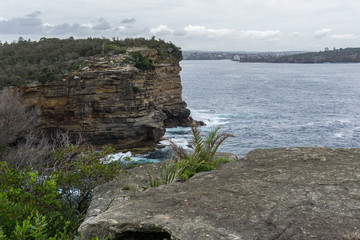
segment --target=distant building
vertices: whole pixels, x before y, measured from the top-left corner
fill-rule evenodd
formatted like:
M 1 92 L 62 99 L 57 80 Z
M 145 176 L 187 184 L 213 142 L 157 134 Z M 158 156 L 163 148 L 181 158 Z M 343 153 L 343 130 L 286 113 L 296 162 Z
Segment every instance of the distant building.
M 329 51 L 329 48 L 327 47 L 326 46 L 325 51 Z
M 240 56 L 239 55 L 235 55 L 233 58 L 234 61 L 240 61 Z

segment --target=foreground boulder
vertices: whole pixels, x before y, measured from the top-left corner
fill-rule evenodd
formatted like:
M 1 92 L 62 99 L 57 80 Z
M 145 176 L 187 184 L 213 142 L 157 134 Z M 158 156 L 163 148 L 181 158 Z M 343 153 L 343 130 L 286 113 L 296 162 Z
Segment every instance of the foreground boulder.
M 111 201 L 117 201 L 106 209 L 98 210 L 100 214 L 87 219 L 80 228 L 83 237 L 108 236 L 112 239 L 242 239 L 346 239 L 346 236 L 355 233 L 360 224 L 360 149 L 298 148 L 286 148 L 282 149 L 264 149 L 251 151 L 244 159 L 226 164 L 214 171 L 197 174 L 187 182 L 171 184 L 149 189 L 141 193 L 135 193 L 129 200 L 119 201 L 119 197 Z M 113 192 L 120 187 L 113 183 Z

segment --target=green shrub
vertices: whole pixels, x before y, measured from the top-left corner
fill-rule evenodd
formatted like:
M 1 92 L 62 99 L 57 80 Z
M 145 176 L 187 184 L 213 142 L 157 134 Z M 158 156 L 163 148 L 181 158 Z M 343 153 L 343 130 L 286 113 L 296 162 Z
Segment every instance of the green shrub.
M 24 227 L 30 225 L 34 219 L 34 224 L 38 223 L 40 218 L 47 219 L 46 226 L 43 226 L 41 232 L 46 231 L 47 236 L 55 236 L 59 229 L 67 228 L 67 221 L 62 217 L 62 213 L 70 210 L 66 203 L 62 200 L 58 191 L 56 180 L 55 176 L 43 177 L 39 176 L 38 173 L 29 169 L 19 170 L 15 170 L 5 162 L 0 162 L 0 226 L 8 239 L 19 239 L 20 229 L 24 233 Z M 73 211 L 73 218 L 78 219 Z M 31 238 L 22 238 L 25 239 L 33 239 Z
M 140 91 L 139 87 L 135 86 L 133 86 L 132 89 L 135 94 L 139 92 Z
M 53 81 L 61 79 L 60 78 L 60 76 L 56 75 L 54 72 L 50 71 L 48 67 L 44 67 L 41 71 L 42 72 L 37 73 L 36 77 L 35 77 L 39 82 L 44 83 Z
M 148 57 L 143 56 L 142 54 L 138 52 L 135 52 L 131 54 L 131 62 L 132 60 L 135 64 L 135 67 L 139 69 L 144 71 L 148 70 L 152 70 L 156 68 L 155 67 L 153 64 L 153 61 Z
M 62 148 L 54 150 L 51 155 L 54 162 L 59 168 L 51 174 L 56 176 L 58 187 L 62 197 L 72 209 L 76 209 L 80 214 L 84 214 L 90 203 L 92 190 L 97 186 L 109 181 L 116 177 L 125 167 L 118 161 L 113 161 L 109 163 L 104 162 L 104 158 L 108 155 L 114 153 L 115 149 L 110 146 L 104 146 L 101 151 L 88 150 L 77 154 L 75 158 L 73 156 L 76 151 L 76 147 L 73 145 L 68 145 Z
M 77 234 L 77 230 L 90 203 L 92 190 L 97 186 L 111 180 L 121 172 L 124 166 L 118 162 L 114 161 L 110 163 L 103 163 L 105 156 L 113 152 L 113 148 L 108 146 L 104 147 L 103 151 L 85 151 L 73 158 L 76 149 L 72 144 L 68 146 L 54 150 L 51 156 L 51 160 L 57 169 L 45 176 L 40 176 L 37 171 L 29 168 L 16 170 L 4 161 L 0 161 L 0 228 L 2 229 L 3 239 L 70 239 Z M 38 237 L 33 237 L 37 234 Z
M 110 45 L 106 45 L 106 49 L 108 53 L 109 52 L 116 54 L 122 54 L 126 53 L 126 49 L 125 47 L 121 47 L 114 44 L 108 44 Z
M 6 235 L 4 235 L 4 232 L 0 226 L 0 240 L 6 240 Z
M 42 239 L 47 239 L 48 237 L 46 233 L 46 228 L 47 224 L 44 216 L 39 215 L 37 211 L 35 217 L 31 216 L 30 216 L 20 224 L 15 225 L 15 229 L 13 232 L 14 237 L 17 239 L 37 239 L 35 240 Z

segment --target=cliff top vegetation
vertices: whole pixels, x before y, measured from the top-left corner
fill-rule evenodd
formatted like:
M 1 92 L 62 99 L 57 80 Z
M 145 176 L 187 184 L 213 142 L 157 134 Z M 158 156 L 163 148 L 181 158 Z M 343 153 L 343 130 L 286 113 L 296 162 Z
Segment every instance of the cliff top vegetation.
M 335 63 L 352 62 L 360 62 L 360 48 L 348 48 L 342 49 L 344 48 L 336 49 L 332 50 L 328 50 L 317 52 L 310 52 L 292 55 L 284 56 L 272 60 L 272 62 L 297 63 L 318 63 L 331 62 Z
M 134 47 L 144 47 L 157 50 L 159 56 L 163 58 L 170 57 L 180 59 L 182 56 L 181 50 L 172 43 L 168 43 L 163 40 L 156 40 L 154 37 L 150 39 L 141 38 L 131 39 L 130 38 L 121 40 L 113 38 L 114 39 L 99 38 L 77 39 L 71 37 L 67 39 L 47 38 L 43 38 L 38 41 L 24 40 L 20 38 L 18 42 L 8 43 L 0 43 L 0 89 L 10 86 L 20 86 L 34 81 L 47 82 L 61 79 L 61 76 L 75 70 L 78 70 L 80 59 L 93 56 L 100 56 L 125 53 L 127 48 Z

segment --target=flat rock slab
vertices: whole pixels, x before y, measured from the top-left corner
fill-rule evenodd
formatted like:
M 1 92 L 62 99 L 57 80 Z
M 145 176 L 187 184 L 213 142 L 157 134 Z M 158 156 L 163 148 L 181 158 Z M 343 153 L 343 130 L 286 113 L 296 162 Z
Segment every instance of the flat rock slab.
M 101 236 L 108 236 L 112 239 L 236 239 L 345 239 L 346 235 L 355 233 L 360 224 L 360 149 L 298 148 L 284 148 L 282 149 L 267 149 L 253 150 L 242 160 L 225 164 L 216 170 L 197 174 L 186 183 L 176 183 L 146 190 L 125 201 L 114 204 L 105 211 L 89 219 L 81 227 L 82 237 Z

